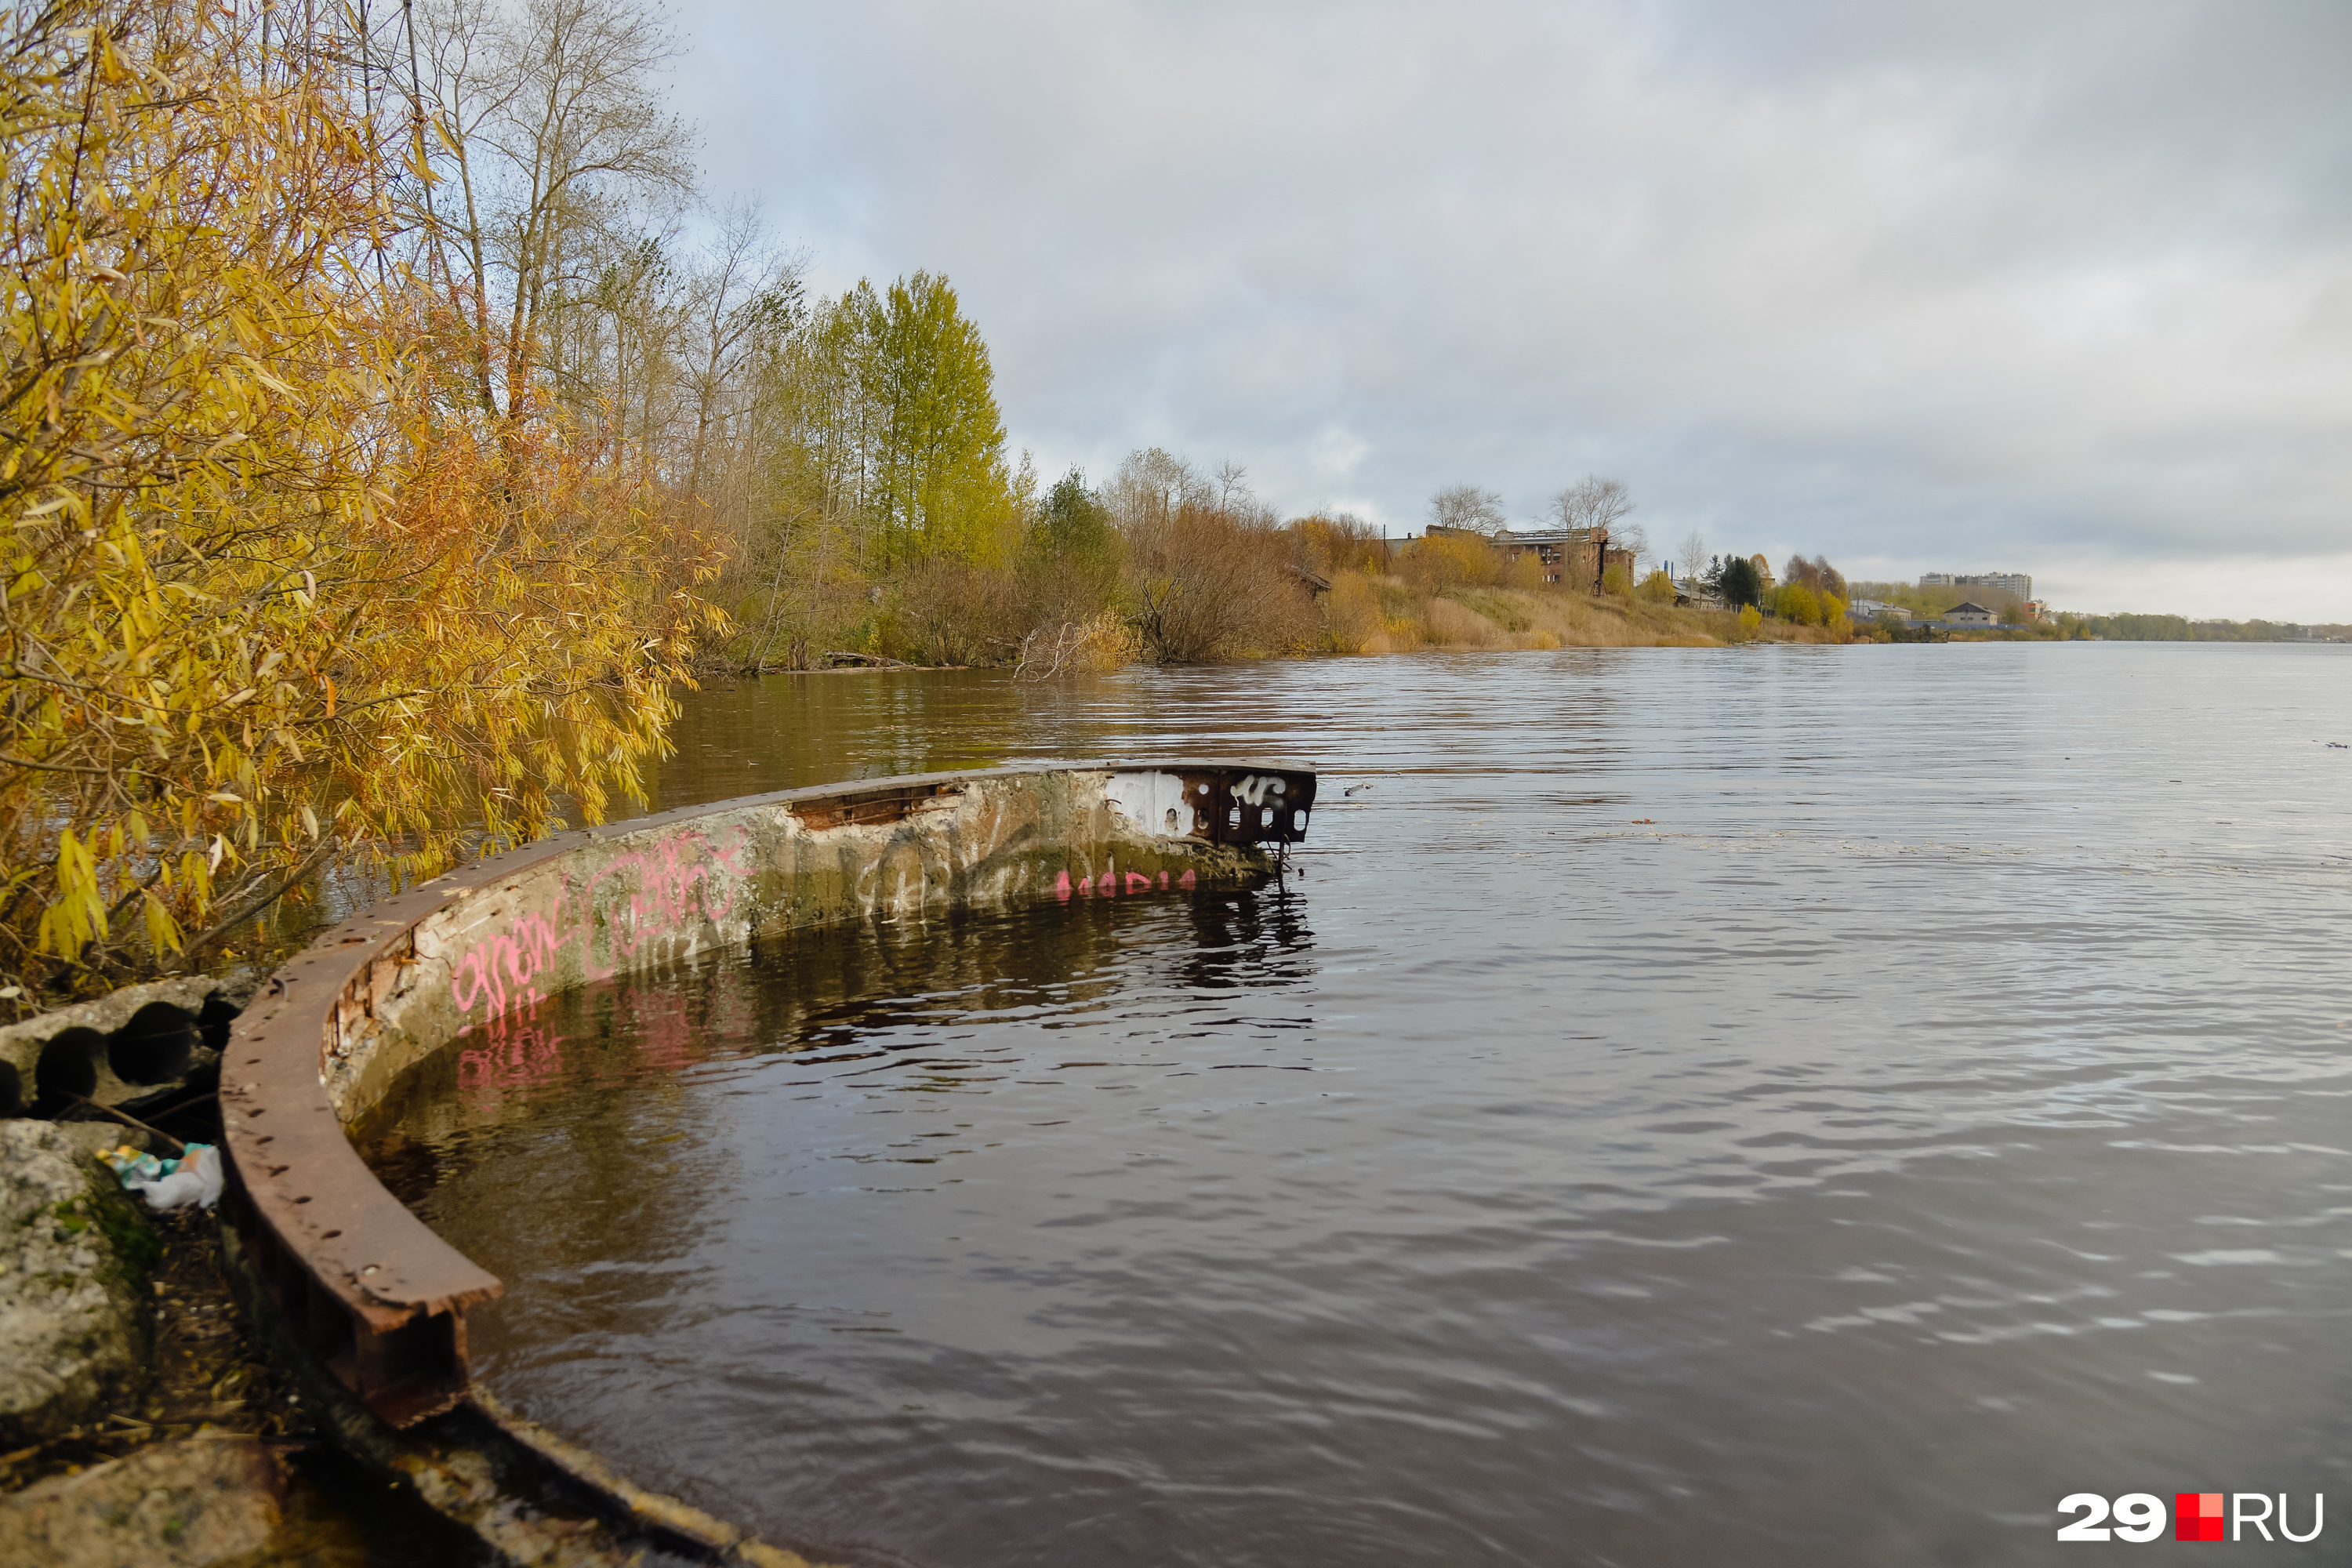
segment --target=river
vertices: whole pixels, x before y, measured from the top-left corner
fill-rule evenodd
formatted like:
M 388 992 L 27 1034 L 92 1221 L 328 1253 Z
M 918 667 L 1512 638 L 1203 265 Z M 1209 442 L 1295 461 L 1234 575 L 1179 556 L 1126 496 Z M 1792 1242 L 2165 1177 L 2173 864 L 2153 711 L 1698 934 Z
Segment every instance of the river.
M 1089 901 L 853 931 L 555 999 L 505 1065 L 433 1063 L 367 1133 L 371 1160 L 443 1235 L 503 1276 L 509 1294 L 469 1317 L 478 1376 L 516 1409 L 597 1450 L 627 1474 L 828 1560 L 864 1564 L 1877 1564 L 2072 1562 L 2053 1535 L 2068 1493 L 2286 1492 L 2295 1531 L 2352 1464 L 2352 650 L 2324 647 L 1990 644 L 1433 655 L 1125 673 L 1041 687 L 980 671 L 774 678 L 693 695 L 657 788 L 663 808 L 803 784 L 1050 757 L 1295 757 L 1322 770 L 1310 838 L 1279 884 L 1244 894 Z

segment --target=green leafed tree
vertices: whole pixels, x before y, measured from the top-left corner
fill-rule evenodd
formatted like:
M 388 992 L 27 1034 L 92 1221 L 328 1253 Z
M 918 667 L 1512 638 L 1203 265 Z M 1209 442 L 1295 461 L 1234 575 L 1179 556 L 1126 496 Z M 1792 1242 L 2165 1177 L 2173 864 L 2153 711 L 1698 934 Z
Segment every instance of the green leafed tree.
M 1108 507 L 1086 483 L 1082 471 L 1074 468 L 1050 488 L 1037 507 L 1025 543 L 1034 569 L 1027 574 L 1050 604 L 1039 606 L 1046 617 L 1079 618 L 1109 597 L 1118 577 L 1119 559 L 1118 541 Z
M 1083 472 L 1074 468 L 1050 488 L 1039 507 L 1033 531 L 1034 542 L 1061 556 L 1098 555 L 1111 548 L 1112 531 L 1108 510 L 1085 482 Z
M 1714 585 L 1727 605 L 1757 605 L 1764 588 L 1759 574 L 1751 560 L 1733 554 L 1718 563 L 1713 576 Z
M 869 506 L 884 564 L 912 563 L 944 558 L 976 564 L 1000 564 L 1017 538 L 1019 507 L 1005 455 L 1005 431 L 993 393 L 992 367 L 985 341 L 944 277 L 919 271 L 879 294 L 863 281 L 841 304 L 860 343 L 857 357 L 872 416 Z

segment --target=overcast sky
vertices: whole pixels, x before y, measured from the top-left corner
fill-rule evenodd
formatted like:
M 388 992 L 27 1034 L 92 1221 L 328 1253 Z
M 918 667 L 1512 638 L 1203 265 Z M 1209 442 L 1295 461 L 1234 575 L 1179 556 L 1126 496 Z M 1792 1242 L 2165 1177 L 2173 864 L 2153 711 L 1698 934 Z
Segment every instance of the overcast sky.
M 1608 4 L 685 4 L 677 106 L 701 125 L 712 192 L 757 196 L 825 290 L 925 268 L 948 274 L 991 343 L 1008 428 L 1050 477 L 1074 463 L 1099 479 L 1138 445 L 1245 464 L 1261 496 L 1288 510 L 1343 507 L 1401 532 L 1420 527 L 1433 489 L 1462 481 L 1495 488 L 1520 523 L 1587 471 L 1624 479 L 1654 542 L 1827 555 L 1852 577 L 2018 569 L 2061 607 L 2352 621 L 2352 2 L 1922 4 L 1678 0 Z

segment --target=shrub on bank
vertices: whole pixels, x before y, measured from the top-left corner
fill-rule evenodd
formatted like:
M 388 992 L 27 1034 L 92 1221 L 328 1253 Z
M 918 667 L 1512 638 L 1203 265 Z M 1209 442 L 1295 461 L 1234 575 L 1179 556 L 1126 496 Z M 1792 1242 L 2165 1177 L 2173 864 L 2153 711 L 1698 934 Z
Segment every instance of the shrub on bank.
M 1817 562 L 1768 602 L 1772 619 L 1675 606 L 1676 584 L 1664 570 L 1636 580 L 1621 560 L 1604 574 L 1602 594 L 1545 583 L 1547 569 L 1533 551 L 1512 558 L 1482 533 L 1436 533 L 1401 545 L 1349 515 L 1318 512 L 1284 523 L 1251 498 L 1236 468 L 1209 479 L 1168 452 L 1135 452 L 1098 490 L 1074 470 L 1052 486 L 1031 510 L 1017 549 L 996 565 L 940 560 L 902 565 L 835 601 L 845 616 L 839 637 L 799 645 L 879 653 L 919 664 L 1018 665 L 1024 678 L 1097 667 L 1120 657 L 1184 664 L 1268 654 L 1367 654 L 1425 647 L 1527 648 L 1573 646 L 1701 645 L 1754 639 L 1826 640 L 1845 635 L 1842 602 L 1815 584 L 1840 579 Z M 1722 569 L 1754 576 L 1754 560 L 1734 556 Z
M 1369 578 L 1361 571 L 1341 570 L 1330 578 L 1331 587 L 1321 598 L 1323 651 L 1342 654 L 1363 654 L 1385 628 L 1379 594 Z
M 1489 586 L 1501 582 L 1507 564 L 1505 555 L 1485 538 L 1473 534 L 1430 534 L 1412 542 L 1412 548 L 1403 553 L 1398 571 L 1413 588 L 1428 595 L 1462 588 Z
M 1822 625 L 1823 608 L 1820 596 L 1805 584 L 1792 582 L 1782 584 L 1768 595 L 1770 612 L 1780 619 L 1798 626 L 1815 626 Z
M 1165 664 L 1198 663 L 1253 656 L 1307 652 L 1317 641 L 1318 619 L 1308 587 L 1295 570 L 1290 539 L 1266 521 L 1222 507 L 1185 500 L 1158 517 L 1146 518 L 1126 534 L 1130 616 L 1148 661 Z

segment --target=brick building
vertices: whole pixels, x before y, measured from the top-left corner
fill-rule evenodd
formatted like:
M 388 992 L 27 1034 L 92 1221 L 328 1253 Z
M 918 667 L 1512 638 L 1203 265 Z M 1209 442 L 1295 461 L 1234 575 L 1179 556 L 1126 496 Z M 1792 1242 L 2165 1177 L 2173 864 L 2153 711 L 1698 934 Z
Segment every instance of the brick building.
M 1425 531 L 1429 535 L 1474 535 L 1484 538 L 1511 562 L 1530 554 L 1538 562 L 1545 584 L 1599 591 L 1607 568 L 1622 565 L 1630 577 L 1634 568 L 1633 552 L 1608 545 L 1606 532 L 1591 529 L 1560 529 L 1500 531 L 1491 534 L 1432 523 Z

